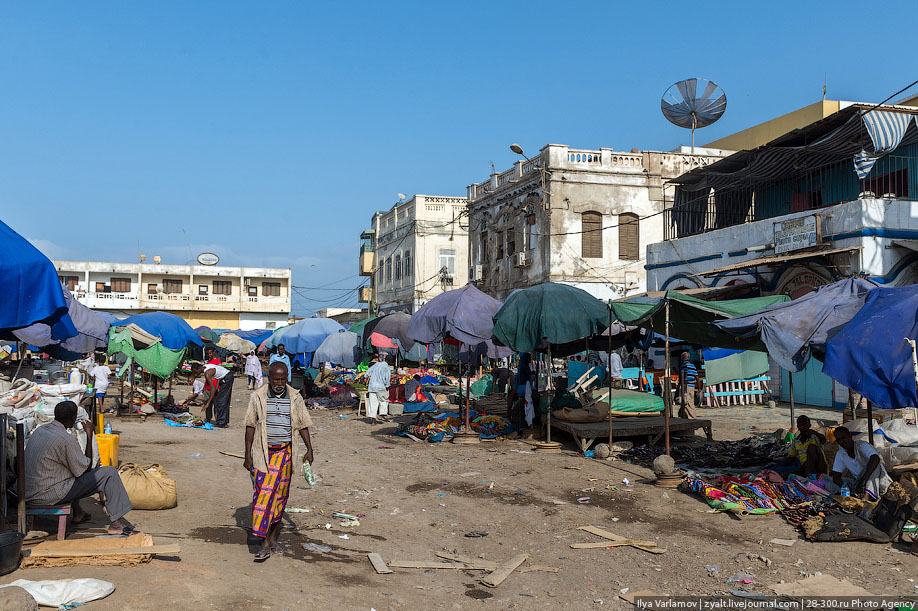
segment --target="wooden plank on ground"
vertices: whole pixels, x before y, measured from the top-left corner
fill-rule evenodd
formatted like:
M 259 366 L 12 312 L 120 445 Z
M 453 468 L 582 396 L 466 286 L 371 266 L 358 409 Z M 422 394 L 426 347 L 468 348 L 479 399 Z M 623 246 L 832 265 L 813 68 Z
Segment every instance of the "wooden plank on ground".
M 435 555 L 440 558 L 446 559 L 466 564 L 478 566 L 487 566 L 486 570 L 495 570 L 499 567 L 499 563 L 480 559 L 472 558 L 456 554 L 445 552 L 437 552 Z
M 180 551 L 180 546 L 176 544 L 166 544 L 128 548 L 73 549 L 43 549 L 39 547 L 31 550 L 31 556 L 36 557 L 55 557 L 62 558 L 71 557 L 94 556 L 135 555 L 151 554 L 156 555 L 161 555 L 178 554 Z
M 404 568 L 427 569 L 458 569 L 481 570 L 489 570 L 489 565 L 484 566 L 455 562 L 440 562 L 426 561 L 404 560 L 391 560 L 386 564 L 391 568 Z
M 592 526 L 582 526 L 577 529 L 605 538 L 612 542 L 625 540 L 625 538 L 605 530 Z M 649 541 L 633 541 L 631 545 L 644 551 L 658 554 L 665 553 L 666 550 L 657 546 L 655 542 Z
M 228 456 L 237 458 L 244 459 L 244 455 L 236 453 L 224 451 L 220 451 L 220 455 L 221 454 Z
M 380 554 L 376 553 L 368 553 L 367 556 L 371 564 L 375 570 L 379 574 L 390 574 L 394 572 L 385 564 Z
M 529 558 L 528 554 L 524 553 L 516 556 L 479 581 L 484 585 L 493 588 L 498 586 L 515 570 Z
M 606 548 L 622 546 L 648 546 L 648 544 L 653 542 L 641 541 L 637 541 L 626 539 L 621 539 L 623 540 L 598 542 L 574 543 L 569 546 L 573 549 L 591 549 Z

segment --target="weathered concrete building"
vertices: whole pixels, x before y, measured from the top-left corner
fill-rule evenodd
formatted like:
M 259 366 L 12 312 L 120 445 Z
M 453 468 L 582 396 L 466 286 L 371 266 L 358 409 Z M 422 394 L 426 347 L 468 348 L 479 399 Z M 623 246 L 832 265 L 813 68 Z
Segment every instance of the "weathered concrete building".
M 399 311 L 410 313 L 443 291 L 463 286 L 467 281 L 468 233 L 466 198 L 416 195 L 406 201 L 400 202 L 387 211 L 376 212 L 371 219 L 371 228 L 361 234 L 362 242 L 358 273 L 371 279 L 370 291 L 362 291 L 359 300 L 363 303 L 370 303 L 370 313 L 381 314 Z
M 790 132 L 761 147 L 737 153 L 707 167 L 694 170 L 676 179 L 675 199 L 664 214 L 664 240 L 647 247 L 648 290 L 712 288 L 736 293 L 787 294 L 793 299 L 839 278 L 860 274 L 886 287 L 918 283 L 918 125 L 918 107 L 842 103 L 840 111 Z M 847 397 L 846 390 L 821 372 L 822 364 L 813 359 L 804 371 L 794 374 L 794 392 L 797 403 L 842 407 Z M 781 400 L 789 400 L 788 373 L 772 370 L 772 379 L 782 376 Z
M 535 157 L 517 162 L 512 168 L 468 187 L 470 261 L 468 277 L 484 291 L 504 300 L 513 290 L 546 282 L 573 284 L 604 300 L 645 292 L 644 248 L 649 244 L 663 240 L 663 209 L 673 192 L 664 182 L 698 167 L 703 167 L 725 156 L 721 150 L 695 148 L 694 155 L 687 147 L 674 152 L 641 151 L 615 152 L 610 149 L 576 150 L 564 145 L 546 145 Z

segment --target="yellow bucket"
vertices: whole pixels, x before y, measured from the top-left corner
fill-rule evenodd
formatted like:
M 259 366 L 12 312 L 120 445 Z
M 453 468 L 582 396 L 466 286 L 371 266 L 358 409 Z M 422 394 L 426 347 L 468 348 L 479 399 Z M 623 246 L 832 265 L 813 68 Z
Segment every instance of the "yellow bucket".
M 96 438 L 100 457 L 100 464 L 104 466 L 109 466 L 118 467 L 119 463 L 119 435 L 115 434 L 96 434 Z

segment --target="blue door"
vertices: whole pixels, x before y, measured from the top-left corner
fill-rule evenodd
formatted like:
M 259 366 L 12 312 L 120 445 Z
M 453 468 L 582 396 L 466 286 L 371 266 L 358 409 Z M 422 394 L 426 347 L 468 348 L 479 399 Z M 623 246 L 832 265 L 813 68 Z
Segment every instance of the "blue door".
M 803 371 L 794 373 L 794 398 L 795 404 L 800 404 L 825 407 L 833 407 L 833 379 L 822 372 L 823 363 L 812 357 Z M 789 403 L 789 372 L 782 370 L 781 391 L 781 400 Z

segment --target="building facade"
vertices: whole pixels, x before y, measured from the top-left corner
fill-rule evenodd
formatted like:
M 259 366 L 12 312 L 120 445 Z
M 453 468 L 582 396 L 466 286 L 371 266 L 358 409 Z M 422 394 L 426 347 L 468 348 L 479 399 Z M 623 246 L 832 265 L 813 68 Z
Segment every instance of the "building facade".
M 465 198 L 437 196 L 416 195 L 406 201 L 400 202 L 387 211 L 377 211 L 371 219 L 371 228 L 361 234 L 362 241 L 359 265 L 359 273 L 370 278 L 369 290 L 362 290 L 359 301 L 370 304 L 370 313 L 381 314 L 399 311 L 410 313 L 440 293 L 466 284 L 468 280 L 468 224 Z
M 324 318 L 329 318 L 338 322 L 343 325 L 356 323 L 369 317 L 367 308 L 325 308 L 316 311 L 316 316 Z
M 794 299 L 817 287 L 848 276 L 861 275 L 883 286 L 918 284 L 918 108 L 898 106 L 875 109 L 865 104 L 850 104 L 830 116 L 789 133 L 754 151 L 742 151 L 710 166 L 678 177 L 674 203 L 666 209 L 664 240 L 647 247 L 648 290 L 655 291 L 705 287 L 768 295 L 785 293 Z M 794 374 L 794 400 L 804 404 L 841 407 L 847 398 L 847 391 L 821 372 L 821 364 L 813 358 L 805 371 Z M 774 368 L 771 378 L 780 379 L 782 400 L 789 400 L 787 374 Z M 873 129 L 880 124 L 891 129 Z
M 225 329 L 272 329 L 286 324 L 291 308 L 291 269 L 215 266 L 65 261 L 54 261 L 60 280 L 81 303 L 93 309 L 108 312 L 120 317 L 151 311 L 167 311 L 182 317 L 193 327 L 202 326 Z
M 564 145 L 546 145 L 535 157 L 519 162 L 505 172 L 492 174 L 488 180 L 468 186 L 470 262 L 469 276 L 483 291 L 504 300 L 513 290 L 546 282 L 566 283 L 577 286 L 604 300 L 645 292 L 644 247 L 663 238 L 662 210 L 673 189 L 666 189 L 666 181 L 692 169 L 705 166 L 725 156 L 722 151 L 710 149 L 682 149 L 669 153 L 649 151 L 622 153 L 610 149 L 576 150 Z

